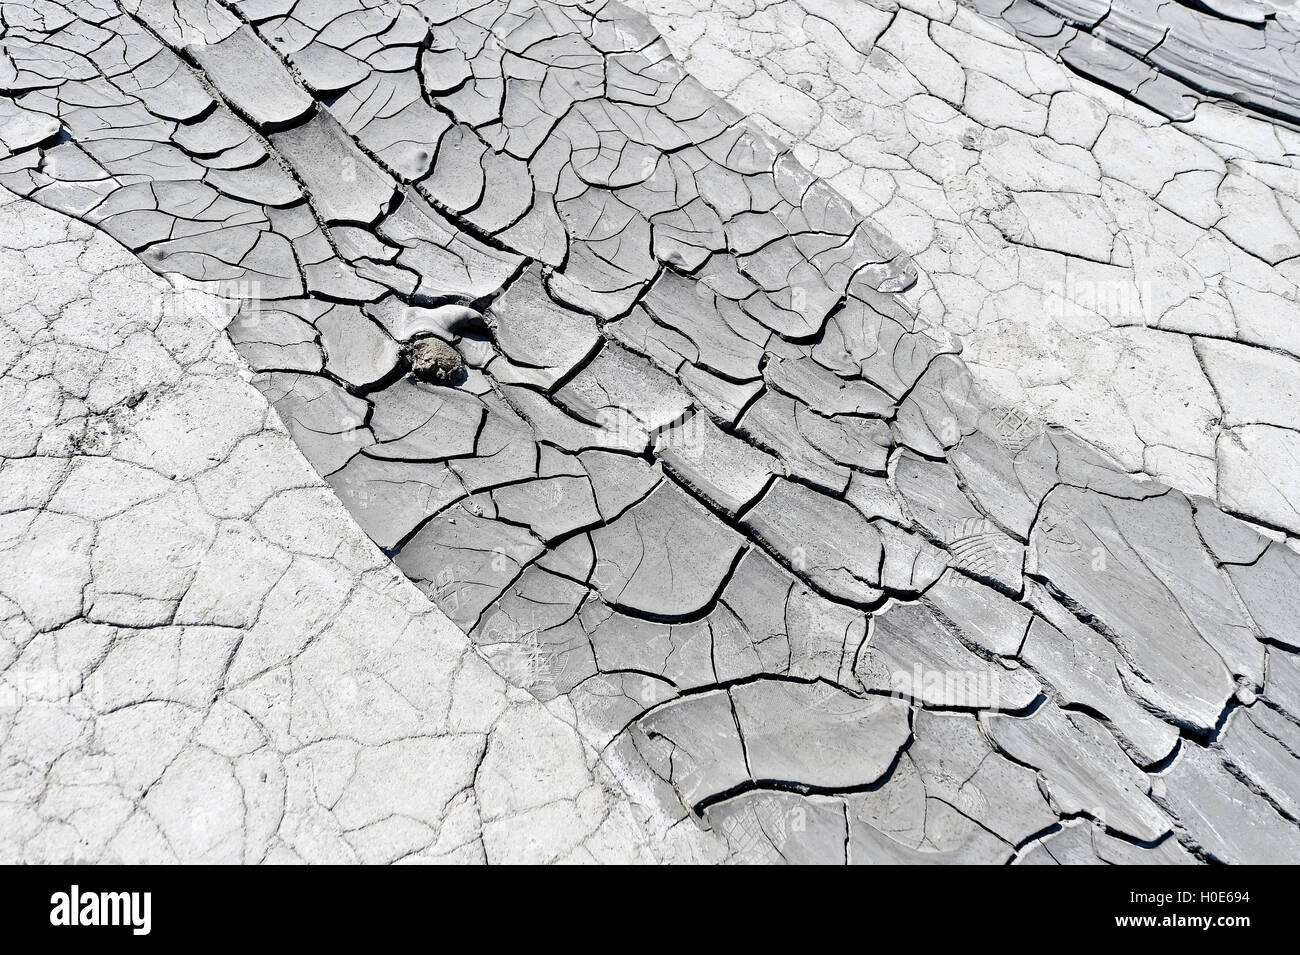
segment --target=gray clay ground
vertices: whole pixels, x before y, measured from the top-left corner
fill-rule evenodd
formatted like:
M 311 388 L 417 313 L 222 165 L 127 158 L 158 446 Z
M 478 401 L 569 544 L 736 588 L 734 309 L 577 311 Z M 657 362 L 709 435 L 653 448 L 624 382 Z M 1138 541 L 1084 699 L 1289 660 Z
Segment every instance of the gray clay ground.
M 1295 131 L 1295 19 L 1249 2 L 1137 8 L 792 0 L 760 4 L 345 0 L 30 0 L 0 4 L 2 500 L 0 547 L 0 859 L 295 861 L 1285 862 L 1300 859 L 1300 437 L 1300 136 Z

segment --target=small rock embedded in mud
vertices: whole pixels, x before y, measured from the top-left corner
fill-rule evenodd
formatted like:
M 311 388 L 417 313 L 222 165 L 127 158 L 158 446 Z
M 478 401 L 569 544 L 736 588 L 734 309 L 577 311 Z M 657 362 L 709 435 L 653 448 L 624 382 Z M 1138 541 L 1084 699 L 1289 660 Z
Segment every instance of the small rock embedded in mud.
M 407 362 L 413 375 L 423 380 L 441 383 L 454 382 L 461 379 L 465 373 L 465 364 L 460 354 L 450 345 L 435 337 L 423 337 L 410 342 L 405 348 Z

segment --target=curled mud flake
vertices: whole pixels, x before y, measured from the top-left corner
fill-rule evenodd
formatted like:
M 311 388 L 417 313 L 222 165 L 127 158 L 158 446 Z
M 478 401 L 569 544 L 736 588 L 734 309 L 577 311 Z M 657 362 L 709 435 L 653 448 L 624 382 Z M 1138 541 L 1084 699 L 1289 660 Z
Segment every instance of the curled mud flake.
M 460 354 L 449 344 L 435 337 L 427 336 L 410 341 L 404 348 L 404 357 L 412 375 L 419 379 L 442 384 L 454 384 L 463 381 L 466 375 L 465 364 Z

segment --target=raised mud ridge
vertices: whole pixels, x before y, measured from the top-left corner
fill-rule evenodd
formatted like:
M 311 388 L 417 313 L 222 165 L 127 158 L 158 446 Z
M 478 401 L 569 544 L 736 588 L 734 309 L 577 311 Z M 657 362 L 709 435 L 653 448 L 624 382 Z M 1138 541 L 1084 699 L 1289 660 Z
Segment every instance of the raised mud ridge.
M 1068 434 L 1038 427 L 977 394 L 952 342 L 919 328 L 898 294 L 915 276 L 894 245 L 775 141 L 684 73 L 645 20 L 614 3 L 137 0 L 126 2 L 3 3 L 3 186 L 105 230 L 158 272 L 216 284 L 242 304 L 227 331 L 299 445 L 368 533 L 502 671 L 543 700 L 567 694 L 583 732 L 669 815 L 719 830 L 739 857 L 816 861 L 1285 861 L 1300 854 L 1299 555 L 1207 502 L 1126 473 Z
M 1300 124 L 1300 23 L 1294 3 L 1260 0 L 961 0 L 966 5 L 1006 27 L 1025 42 L 1048 53 L 1082 75 L 1111 88 L 1176 121 L 1191 119 L 1199 102 L 1212 98 L 1227 100 L 1291 124 Z

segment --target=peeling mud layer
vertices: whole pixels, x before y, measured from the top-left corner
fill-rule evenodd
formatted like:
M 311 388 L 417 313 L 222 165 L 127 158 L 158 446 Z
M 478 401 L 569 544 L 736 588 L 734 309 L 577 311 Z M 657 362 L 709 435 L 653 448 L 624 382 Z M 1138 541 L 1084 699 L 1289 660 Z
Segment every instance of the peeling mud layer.
M 30 0 L 0 4 L 1 184 L 13 194 L 0 247 L 16 280 L 4 318 L 4 388 L 22 410 L 4 452 L 3 665 L 13 704 L 0 708 L 4 859 L 421 860 L 1149 863 L 1286 862 L 1300 858 L 1300 568 L 1293 349 L 1300 143 L 1286 127 L 1201 102 L 1183 129 L 1146 110 L 1145 80 L 1115 96 L 965 10 L 802 0 L 700 19 L 650 6 L 668 33 L 619 3 L 536 0 Z M 960 325 L 990 303 L 1018 313 L 1000 324 L 1032 337 L 1039 312 L 1025 308 L 1053 269 L 1090 290 L 1155 275 L 1154 355 L 1182 395 L 1208 380 L 1217 413 L 1185 427 L 1187 408 L 1134 399 L 1124 413 L 1142 452 L 1128 462 L 1059 404 L 1046 417 L 996 388 L 991 358 L 966 364 Z M 893 197 L 945 196 L 911 215 L 849 197 L 831 180 L 875 177 Z M 951 224 L 950 240 L 916 248 L 889 237 L 893 221 Z M 1284 76 L 1255 61 L 1220 84 L 1285 94 Z M 102 808 L 84 810 L 72 792 L 93 768 Z M 705 85 L 673 53 L 710 60 L 718 81 Z M 1144 243 L 1169 219 L 1178 249 Z M 113 310 L 95 306 L 95 289 L 120 283 Z M 1091 395 L 1096 373 L 1058 380 Z M 31 690 L 51 670 L 74 684 Z

